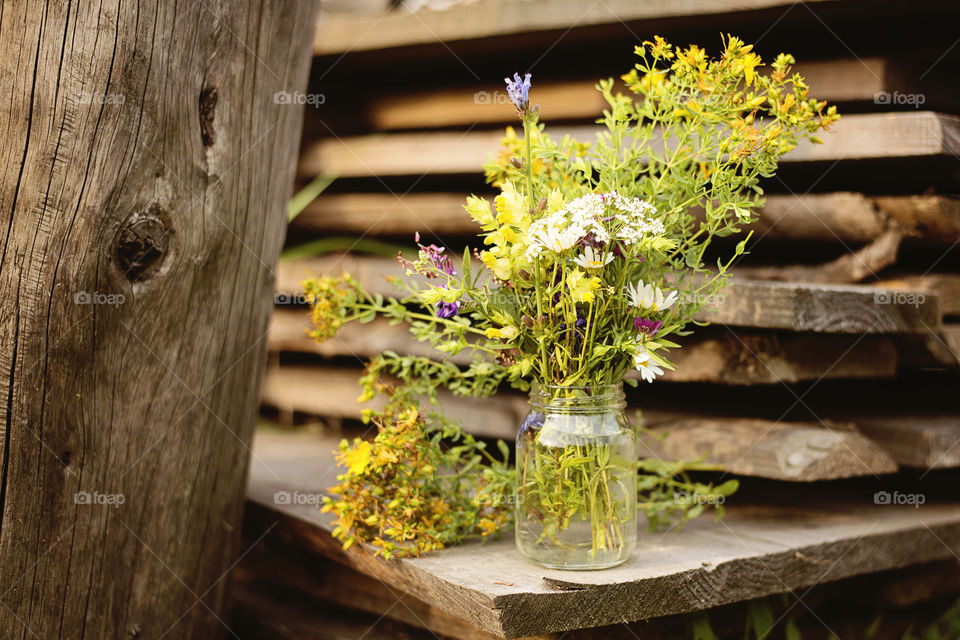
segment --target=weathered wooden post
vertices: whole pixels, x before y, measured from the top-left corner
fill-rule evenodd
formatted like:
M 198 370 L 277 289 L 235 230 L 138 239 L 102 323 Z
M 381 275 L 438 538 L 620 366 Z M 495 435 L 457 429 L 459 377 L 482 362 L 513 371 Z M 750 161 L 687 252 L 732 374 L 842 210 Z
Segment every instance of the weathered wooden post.
M 242 550 L 236 546 L 272 296 L 274 266 L 283 236 L 302 123 L 302 96 L 307 80 L 316 5 L 311 1 L 221 0 L 182 3 L 111 0 L 95 3 L 4 0 L 0 13 L 0 171 L 0 556 L 0 636 L 7 638 L 207 638 L 229 633 L 221 626 L 225 574 Z

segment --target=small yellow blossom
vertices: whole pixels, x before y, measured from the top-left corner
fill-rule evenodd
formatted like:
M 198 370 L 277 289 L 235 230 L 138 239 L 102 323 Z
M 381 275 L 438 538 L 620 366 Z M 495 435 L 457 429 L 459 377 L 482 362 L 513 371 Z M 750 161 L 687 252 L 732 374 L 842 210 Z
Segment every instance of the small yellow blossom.
M 367 441 L 361 441 L 352 449 L 343 454 L 343 460 L 348 468 L 348 472 L 355 475 L 363 473 L 371 458 L 371 444 Z
M 594 301 L 595 297 L 595 292 L 600 286 L 601 282 L 600 278 L 592 276 L 587 276 L 582 270 L 576 269 L 567 274 L 567 283 L 570 290 L 571 298 L 576 302 L 589 303 Z
M 486 329 L 485 333 L 487 338 L 498 338 L 506 340 L 510 340 L 517 336 L 519 332 L 516 327 L 508 325 L 500 328 L 493 327 Z

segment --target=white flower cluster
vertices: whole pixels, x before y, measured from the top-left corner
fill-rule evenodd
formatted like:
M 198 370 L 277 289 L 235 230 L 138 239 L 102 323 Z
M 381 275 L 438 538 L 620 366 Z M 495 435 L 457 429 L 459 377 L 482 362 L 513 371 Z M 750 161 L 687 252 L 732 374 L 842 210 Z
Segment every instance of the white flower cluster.
M 618 217 L 620 224 L 616 234 L 618 238 L 628 245 L 639 242 L 644 235 L 660 235 L 665 233 L 665 227 L 661 221 L 649 219 L 648 216 L 656 213 L 656 208 L 648 202 L 638 198 L 627 199 L 615 191 L 605 195 L 609 205 L 626 215 Z
M 532 260 L 545 250 L 555 253 L 560 253 L 572 247 L 589 234 L 599 243 L 605 244 L 611 241 L 611 234 L 605 222 L 605 217 L 608 207 L 616 210 L 621 214 L 614 219 L 614 236 L 628 246 L 636 243 L 646 234 L 662 234 L 666 231 L 661 221 L 648 219 L 648 215 L 656 212 L 655 206 L 638 198 L 628 199 L 615 192 L 603 194 L 589 194 L 576 198 L 560 209 L 534 222 L 529 228 L 530 244 L 526 253 L 527 259 Z

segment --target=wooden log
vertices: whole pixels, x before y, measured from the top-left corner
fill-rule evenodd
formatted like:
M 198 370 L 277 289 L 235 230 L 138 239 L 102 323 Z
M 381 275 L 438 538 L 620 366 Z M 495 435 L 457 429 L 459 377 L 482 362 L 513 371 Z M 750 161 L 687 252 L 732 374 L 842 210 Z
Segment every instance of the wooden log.
M 788 283 L 733 280 L 722 293 L 723 300 L 717 304 L 714 310 L 700 314 L 699 319 L 721 324 L 801 331 L 832 333 L 909 333 L 922 334 L 936 332 L 940 326 L 940 314 L 937 300 L 928 296 L 921 300 L 915 296 L 900 292 L 853 285 L 809 285 L 801 283 Z
M 717 0 L 708 7 L 693 0 L 655 0 L 639 3 L 628 0 L 607 0 L 601 5 L 585 5 L 575 0 L 549 0 L 533 5 L 517 4 L 508 0 L 492 0 L 481 3 L 464 3 L 446 10 L 412 13 L 398 12 L 372 17 L 329 17 L 318 23 L 313 52 L 319 56 L 333 56 L 351 52 L 379 50 L 422 44 L 521 34 L 529 36 L 551 31 L 565 33 L 575 27 L 583 28 L 611 25 L 621 26 L 625 22 L 671 18 L 680 19 L 708 15 L 724 15 L 733 25 L 738 18 L 737 14 L 790 6 L 786 0 Z M 817 4 L 857 6 L 853 4 L 817 0 Z
M 779 495 L 777 504 L 730 502 L 722 525 L 703 518 L 669 533 L 640 533 L 636 554 L 622 566 L 599 572 L 573 572 L 545 569 L 522 559 L 510 537 L 485 544 L 465 544 L 418 558 L 383 561 L 362 545 L 345 551 L 329 534 L 330 517 L 305 504 L 275 504 L 273 497 L 277 489 L 308 491 L 319 489 L 291 471 L 305 468 L 295 460 L 308 460 L 315 465 L 330 461 L 332 441 L 318 439 L 313 446 L 284 447 L 276 435 L 257 438 L 248 495 L 251 504 L 247 514 L 256 522 L 277 522 L 276 531 L 304 550 L 320 553 L 405 591 L 477 627 L 501 637 L 511 638 L 631 621 L 698 610 L 867 573 L 955 557 L 960 547 L 960 503 L 927 503 L 920 507 L 873 504 L 872 494 L 862 492 L 848 497 L 835 490 L 829 495 Z
M 662 380 L 673 382 L 705 382 L 742 385 L 791 383 L 807 380 L 850 378 L 891 378 L 896 374 L 898 362 L 897 348 L 889 337 L 880 336 L 823 335 L 755 332 L 747 333 L 704 328 L 689 336 L 677 339 L 683 347 L 670 354 L 678 369 L 666 373 Z M 335 338 L 319 343 L 309 337 L 310 319 L 306 311 L 277 308 L 271 322 L 269 341 L 271 351 L 311 353 L 330 358 L 351 356 L 363 361 L 389 349 L 401 354 L 439 358 L 443 356 L 427 343 L 414 340 L 406 325 L 392 325 L 386 319 L 363 325 L 352 324 L 342 327 Z M 462 366 L 470 363 L 470 352 L 464 351 L 451 357 L 449 361 Z
M 225 573 L 235 559 L 260 378 L 266 354 L 264 336 L 272 304 L 273 264 L 282 245 L 302 123 L 302 106 L 276 104 L 275 94 L 306 89 L 315 4 L 224 0 L 173 7 L 165 3 L 108 1 L 100 3 L 3 2 L 0 24 L 0 81 L 4 130 L 0 176 L 0 364 L 4 399 L 0 409 L 0 586 L 0 636 L 27 638 L 209 638 L 221 635 L 226 591 Z
M 462 88 L 445 88 L 436 90 L 378 95 L 367 104 L 367 119 L 375 130 L 424 129 L 475 124 L 513 124 L 516 120 L 516 112 L 502 83 Z M 887 94 L 924 94 L 926 108 L 958 106 L 960 94 L 947 88 L 949 83 L 916 81 L 925 71 L 899 61 L 878 57 L 867 58 L 803 62 L 794 65 L 793 71 L 804 77 L 810 89 L 810 94 L 830 103 L 873 102 Z M 542 119 L 549 121 L 582 119 L 594 121 L 609 106 L 596 88 L 597 78 L 538 80 L 531 95 L 539 106 Z M 598 72 L 598 76 L 618 77 L 622 70 L 610 69 Z
M 896 262 L 898 252 L 904 233 L 899 229 L 890 229 L 865 246 L 855 251 L 850 251 L 827 263 L 814 265 L 747 266 L 737 268 L 735 273 L 739 277 L 754 279 L 811 283 L 844 284 L 856 283 L 877 273 Z
M 355 401 L 361 390 L 358 381 L 362 371 L 353 369 L 299 365 L 284 365 L 267 369 L 261 394 L 262 403 L 284 411 L 305 413 L 320 416 L 331 416 L 357 420 L 361 418 L 363 409 L 380 405 L 373 402 L 361 404 Z M 499 394 L 496 402 L 484 398 L 456 397 L 448 392 L 438 392 L 438 406 L 430 407 L 462 422 L 466 430 L 480 436 L 513 439 L 527 409 L 526 400 L 518 394 Z
M 942 273 L 931 273 L 923 275 L 905 275 L 898 277 L 886 278 L 871 285 L 880 289 L 908 291 L 932 294 L 938 298 L 941 313 L 945 316 L 953 316 L 960 315 L 960 274 Z
M 771 422 L 767 420 L 730 418 L 661 418 L 648 425 L 653 437 L 645 436 L 641 439 L 640 455 L 668 459 L 692 460 L 702 457 L 710 464 L 721 465 L 729 473 L 791 481 L 819 481 L 891 473 L 897 470 L 897 465 L 885 450 L 855 429 L 852 424 Z
M 865 286 L 817 285 L 732 279 L 726 289 L 722 291 L 713 310 L 703 312 L 697 319 L 725 325 L 792 331 L 847 334 L 934 333 L 939 330 L 941 316 L 936 296 L 927 293 L 921 298 L 908 292 L 880 289 Z M 339 275 L 344 272 L 352 273 L 367 291 L 388 296 L 396 293 L 388 278 L 404 276 L 404 270 L 394 259 L 370 258 L 342 254 L 317 258 L 292 260 L 281 263 L 278 272 L 278 291 L 290 293 L 302 290 L 302 281 L 307 277 L 321 275 Z
M 758 213 L 758 219 L 749 227 L 766 240 L 778 240 L 859 243 L 873 242 L 894 227 L 902 229 L 909 241 L 948 246 L 960 238 L 960 200 L 944 196 L 868 196 L 856 193 L 838 192 L 825 194 L 785 195 L 770 195 Z M 465 194 L 451 193 L 410 193 L 401 195 L 375 194 L 337 194 L 323 195 L 308 206 L 291 224 L 291 230 L 303 234 L 343 233 L 373 235 L 411 236 L 417 232 L 444 237 L 451 235 L 474 235 L 479 228 L 464 210 Z
M 503 133 L 498 131 L 462 132 L 432 131 L 421 133 L 374 134 L 356 137 L 323 139 L 308 145 L 302 152 L 299 171 L 302 176 L 325 174 L 346 177 L 361 177 L 442 174 L 475 174 L 480 172 L 483 164 L 499 150 Z M 782 159 L 782 163 L 900 158 L 954 158 L 960 151 L 960 117 L 921 111 L 914 113 L 894 113 L 847 115 L 822 136 L 823 144 L 816 145 L 803 141 Z M 593 126 L 550 127 L 549 132 L 556 137 L 568 134 L 583 142 L 594 142 L 599 129 Z
M 889 452 L 898 463 L 905 466 L 929 469 L 960 467 L 960 415 L 939 415 L 935 416 L 917 415 L 885 415 L 854 418 L 857 428 Z
M 705 456 L 705 462 L 737 474 L 791 481 L 810 481 L 888 473 L 896 470 L 896 465 L 886 453 L 861 435 L 839 424 L 832 430 L 822 425 L 684 415 L 643 408 L 644 426 L 661 433 L 676 431 L 680 434 L 661 445 L 647 442 L 640 452 L 648 457 L 695 459 Z M 321 416 L 360 419 L 363 409 L 373 405 L 357 403 L 359 373 L 355 370 L 300 366 L 283 366 L 267 370 L 262 397 L 264 403 L 286 411 L 297 411 Z M 493 399 L 462 398 L 440 392 L 439 404 L 446 415 L 460 421 L 465 431 L 479 436 L 512 440 L 529 409 L 524 397 L 517 393 L 501 392 Z M 628 415 L 634 415 L 639 407 L 627 408 Z

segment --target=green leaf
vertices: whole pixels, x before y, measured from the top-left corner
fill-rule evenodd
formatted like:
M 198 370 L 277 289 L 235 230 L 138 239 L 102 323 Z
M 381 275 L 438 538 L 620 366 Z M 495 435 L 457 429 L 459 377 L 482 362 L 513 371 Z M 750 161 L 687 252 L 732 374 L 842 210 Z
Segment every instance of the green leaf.
M 718 640 L 718 639 L 711 626 L 708 616 L 705 614 L 700 614 L 691 621 L 692 640 Z
M 315 178 L 292 197 L 288 204 L 288 222 L 292 221 L 335 180 L 335 176 L 320 175 Z
M 756 640 L 768 640 L 774 624 L 774 616 L 769 601 L 765 600 L 755 600 L 748 603 L 748 615 L 752 624 Z

